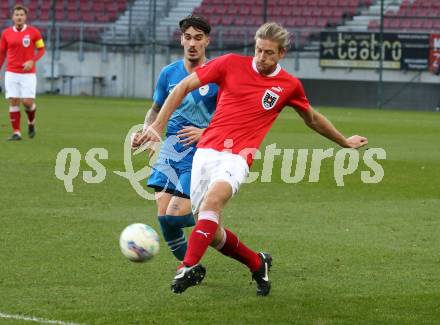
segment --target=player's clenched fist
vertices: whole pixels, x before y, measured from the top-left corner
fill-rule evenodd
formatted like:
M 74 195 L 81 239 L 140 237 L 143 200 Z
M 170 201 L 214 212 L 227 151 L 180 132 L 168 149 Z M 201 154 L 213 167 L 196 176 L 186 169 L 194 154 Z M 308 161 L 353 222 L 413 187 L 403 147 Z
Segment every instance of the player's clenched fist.
M 350 136 L 352 137 L 347 138 L 347 143 L 349 147 L 355 149 L 359 148 L 368 144 L 368 139 L 365 137 L 357 135 Z
M 142 134 L 141 132 L 131 133 L 131 147 L 132 149 L 136 149 L 140 146 L 141 142 L 140 144 L 139 140 Z
M 160 137 L 161 131 L 158 130 L 152 125 L 145 130 L 141 133 L 139 132 L 132 135 L 131 141 L 131 145 L 132 149 L 137 149 L 134 154 L 136 154 L 147 149 L 150 150 L 150 155 L 157 150 L 160 146 L 161 139 Z

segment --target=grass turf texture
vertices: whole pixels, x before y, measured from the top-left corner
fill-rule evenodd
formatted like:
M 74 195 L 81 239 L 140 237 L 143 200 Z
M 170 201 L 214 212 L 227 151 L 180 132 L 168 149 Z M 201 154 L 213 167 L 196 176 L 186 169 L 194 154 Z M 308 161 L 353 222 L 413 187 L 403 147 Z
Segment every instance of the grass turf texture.
M 33 141 L 26 137 L 19 143 L 5 141 L 10 130 L 5 109 L 1 117 L 0 142 L 0 313 L 17 314 L 89 324 L 259 324 L 280 323 L 329 324 L 378 323 L 395 324 L 438 323 L 440 319 L 438 304 L 440 297 L 440 248 L 439 231 L 440 189 L 439 152 L 440 115 L 433 113 L 321 108 L 323 112 L 346 134 L 358 133 L 369 137 L 371 147 L 383 147 L 387 153 L 387 161 L 379 161 L 386 171 L 382 183 L 367 185 L 360 181 L 360 170 L 369 170 L 361 163 L 355 174 L 345 177 L 346 187 L 336 187 L 333 175 L 333 159 L 323 160 L 320 183 L 285 184 L 280 179 L 281 159 L 277 157 L 271 183 L 256 182 L 242 187 L 239 195 L 232 200 L 224 214 L 224 223 L 252 248 L 270 252 L 275 259 L 272 274 L 273 290 L 268 298 L 255 297 L 255 284 L 250 285 L 250 274 L 245 267 L 209 249 L 203 261 L 208 274 L 203 284 L 178 296 L 171 294 L 169 286 L 177 264 L 162 239 L 160 255 L 147 264 L 133 264 L 119 253 L 118 238 L 124 226 L 134 222 L 148 223 L 158 230 L 154 202 L 142 200 L 126 180 L 114 174 L 114 170 L 123 170 L 123 142 L 126 132 L 132 125 L 142 122 L 147 104 L 140 100 L 58 97 L 40 97 L 38 101 L 37 136 Z M 305 127 L 296 114 L 286 108 L 271 131 L 264 144 L 277 143 L 278 148 L 330 148 L 333 144 Z M 78 147 L 83 157 L 80 175 L 73 181 L 74 193 L 68 193 L 54 175 L 55 156 L 64 147 Z M 92 170 L 84 162 L 84 154 L 94 146 L 108 149 L 110 159 L 101 161 L 108 171 L 105 181 L 99 184 L 85 184 L 82 179 L 82 170 Z M 261 171 L 261 161 L 256 161 L 252 171 Z M 0 319 L 0 323 L 17 324 L 21 321 Z

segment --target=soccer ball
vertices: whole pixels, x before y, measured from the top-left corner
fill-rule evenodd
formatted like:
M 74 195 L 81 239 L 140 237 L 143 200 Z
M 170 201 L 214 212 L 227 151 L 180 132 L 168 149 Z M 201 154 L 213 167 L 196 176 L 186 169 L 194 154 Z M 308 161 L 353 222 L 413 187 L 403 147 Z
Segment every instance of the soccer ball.
M 159 237 L 156 231 L 151 227 L 145 224 L 136 223 L 128 226 L 124 229 L 120 236 L 120 248 L 123 255 L 133 262 L 144 262 L 153 258 L 159 251 Z

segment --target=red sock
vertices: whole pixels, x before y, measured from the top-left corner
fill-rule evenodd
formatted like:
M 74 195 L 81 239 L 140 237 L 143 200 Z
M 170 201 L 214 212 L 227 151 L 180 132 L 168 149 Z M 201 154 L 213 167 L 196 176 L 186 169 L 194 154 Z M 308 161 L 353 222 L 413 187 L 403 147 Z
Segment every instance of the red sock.
M 21 115 L 18 107 L 10 107 L 9 114 L 11 125 L 12 125 L 13 133 L 20 133 L 20 121 Z
M 216 232 L 218 225 L 218 218 L 217 214 L 212 211 L 204 211 L 199 213 L 199 217 L 197 222 L 188 240 L 187 250 L 183 262 L 184 265 L 189 266 L 193 266 L 199 263 L 209 245 L 212 241 Z
M 241 243 L 237 236 L 228 229 L 224 228 L 225 234 L 224 232 L 225 239 L 223 247 L 218 249 L 221 253 L 234 259 L 244 264 L 253 272 L 257 271 L 261 265 L 261 261 L 259 255 L 255 252 L 250 249 L 245 245 Z
M 28 124 L 34 124 L 35 120 L 36 109 L 36 105 L 34 104 L 31 109 L 28 110 L 28 109 L 25 110 L 28 118 Z

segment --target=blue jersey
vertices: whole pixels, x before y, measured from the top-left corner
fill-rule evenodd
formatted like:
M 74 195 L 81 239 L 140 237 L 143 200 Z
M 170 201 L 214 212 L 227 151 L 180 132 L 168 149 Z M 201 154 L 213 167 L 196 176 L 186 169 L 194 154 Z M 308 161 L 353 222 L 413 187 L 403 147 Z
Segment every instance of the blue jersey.
M 200 128 L 206 128 L 210 122 L 216 106 L 218 87 L 216 84 L 208 84 L 197 89 L 186 95 L 181 104 L 171 116 L 167 128 L 167 136 L 174 135 L 185 126 L 194 126 Z M 184 65 L 184 60 L 179 60 L 162 69 L 158 80 L 153 98 L 154 102 L 159 106 L 163 106 L 167 97 L 174 87 L 182 80 L 189 75 Z
M 186 95 L 181 104 L 172 115 L 168 123 L 166 137 L 152 172 L 148 180 L 147 185 L 158 190 L 164 190 L 169 193 L 187 198 L 190 196 L 190 184 L 192 163 L 194 154 L 196 150 L 196 143 L 189 146 L 182 145 L 176 135 L 178 131 L 182 129 L 186 126 L 194 126 L 200 128 L 206 128 L 210 121 L 216 106 L 218 87 L 216 84 L 208 84 L 197 89 Z M 184 60 L 179 60 L 167 66 L 161 71 L 154 94 L 153 99 L 157 105 L 162 106 L 173 88 L 182 80 L 189 75 L 184 65 Z

